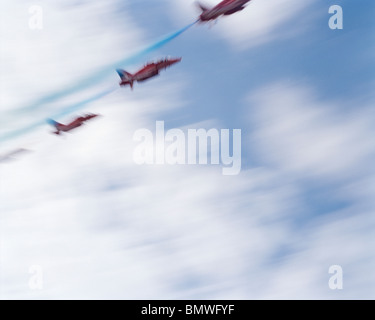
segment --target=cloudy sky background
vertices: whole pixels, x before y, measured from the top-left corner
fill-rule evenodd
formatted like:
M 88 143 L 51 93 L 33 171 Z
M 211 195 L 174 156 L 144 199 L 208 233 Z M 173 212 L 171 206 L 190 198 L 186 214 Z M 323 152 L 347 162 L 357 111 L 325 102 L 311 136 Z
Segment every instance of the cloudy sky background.
M 191 0 L 97 1 L 64 0 L 53 3 L 26 1 L 0 3 L 0 62 L 1 97 L 0 106 L 0 155 L 19 148 L 32 150 L 15 161 L 0 164 L 0 298 L 5 299 L 321 299 L 375 298 L 374 211 L 374 93 L 374 2 L 362 0 L 360 6 L 352 1 L 255 0 L 243 12 L 221 20 L 213 27 L 196 25 L 162 48 L 121 67 L 133 72 L 147 60 L 167 56 L 183 56 L 183 61 L 158 77 L 134 89 L 117 89 L 119 79 L 115 71 L 98 76 L 97 72 L 127 57 L 136 57 L 140 49 L 193 22 L 198 13 Z M 223 176 L 220 166 L 136 166 L 133 161 L 133 133 L 140 128 L 154 130 L 156 120 L 164 120 L 167 128 L 242 128 L 243 168 L 239 176 Z M 65 123 L 81 112 L 98 112 L 103 116 L 64 138 L 54 137 L 44 121 L 71 106 L 78 106 L 76 111 L 57 119 Z M 344 9 L 344 30 L 331 30 L 328 26 L 328 7 L 339 3 Z M 333 265 L 341 265 L 344 272 L 344 290 L 330 290 L 328 268 Z M 29 29 L 29 7 L 40 4 L 44 14 L 44 29 L 39 31 Z M 75 85 L 79 87 L 90 74 L 97 77 L 84 89 L 44 104 L 35 103 Z M 43 290 L 31 290 L 29 268 L 36 265 L 43 269 Z M 84 106 L 79 103 L 108 90 L 113 92 Z M 5 138 L 9 132 L 25 130 L 30 124 L 36 127 L 12 139 Z

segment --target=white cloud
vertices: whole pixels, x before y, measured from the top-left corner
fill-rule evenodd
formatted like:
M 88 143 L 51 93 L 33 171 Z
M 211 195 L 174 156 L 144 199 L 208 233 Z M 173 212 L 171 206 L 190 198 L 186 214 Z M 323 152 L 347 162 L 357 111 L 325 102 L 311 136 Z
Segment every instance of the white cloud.
M 60 145 L 60 152 L 48 155 L 47 146 L 33 159 L 15 164 L 3 177 L 7 187 L 1 195 L 8 200 L 2 203 L 2 271 L 7 280 L 3 287 L 5 297 L 94 298 L 146 298 L 221 297 L 228 296 L 244 298 L 246 294 L 244 288 L 232 286 L 253 269 L 257 270 L 259 261 L 263 261 L 275 245 L 287 235 L 281 226 L 261 228 L 266 217 L 255 209 L 261 208 L 265 216 L 277 217 L 285 207 L 269 205 L 284 194 L 277 191 L 259 192 L 248 183 L 253 179 L 264 180 L 260 172 L 250 172 L 243 177 L 235 180 L 221 176 L 218 169 L 191 167 L 139 167 L 124 164 L 120 165 L 109 157 L 107 163 L 97 159 L 87 161 L 87 156 L 77 154 L 73 147 Z M 45 271 L 45 289 L 40 292 L 31 292 L 26 286 L 27 272 L 29 265 L 39 264 Z M 242 197 L 237 196 L 244 186 L 249 189 L 247 195 L 252 201 L 248 214 L 237 207 Z M 100 140 L 95 154 L 91 149 L 90 158 L 107 149 Z M 70 148 L 72 153 L 68 153 L 62 162 L 61 155 Z M 32 168 L 38 175 L 31 175 L 28 168 Z M 90 283 L 94 283 L 96 290 L 90 290 Z M 23 201 L 15 202 L 20 197 Z
M 289 254 L 271 267 L 269 280 L 261 297 L 275 299 L 360 299 L 373 297 L 374 279 L 372 271 L 375 263 L 375 257 L 372 251 L 373 242 L 372 237 L 374 202 L 368 191 L 373 189 L 374 173 L 371 168 L 375 147 L 372 137 L 373 115 L 366 106 L 359 106 L 354 112 L 346 108 L 345 101 L 322 101 L 311 88 L 291 82 L 282 82 L 265 87 L 250 95 L 248 100 L 250 124 L 253 129 L 250 137 L 252 150 L 257 150 L 262 162 L 273 168 L 283 176 L 284 182 L 301 187 L 300 196 L 311 196 L 308 184 L 318 185 L 324 194 L 318 197 L 337 203 L 348 203 L 342 210 L 339 205 L 330 209 L 324 208 L 322 212 L 309 217 L 309 207 L 299 206 L 297 211 L 288 215 L 292 220 L 303 221 L 299 232 L 295 232 L 286 240 Z M 336 264 L 341 265 L 344 270 L 344 291 L 333 291 L 328 288 L 328 267 Z
M 250 95 L 249 99 L 251 123 L 257 127 L 255 133 L 251 138 L 259 150 L 263 160 L 283 170 L 306 176 L 324 175 L 331 179 L 356 175 L 361 172 L 366 172 L 369 158 L 373 152 L 375 145 L 371 138 L 372 126 L 372 115 L 369 109 L 364 106 L 359 108 L 355 111 L 347 111 L 345 103 L 335 102 L 321 102 L 312 90 L 303 86 L 285 82 L 272 85 Z
M 0 16 L 3 27 L 0 34 L 2 41 L 0 52 L 2 86 L 1 121 L 1 130 L 18 127 L 28 123 L 35 122 L 36 117 L 46 116 L 46 112 L 42 113 L 22 114 L 22 120 L 10 116 L 5 112 L 32 105 L 39 98 L 61 91 L 75 84 L 80 85 L 81 81 L 101 68 L 130 55 L 135 49 L 143 45 L 143 31 L 136 24 L 127 12 L 116 12 L 117 6 L 125 1 L 111 0 L 104 4 L 99 2 L 89 2 L 79 5 L 67 2 L 58 2 L 54 4 L 43 0 L 38 3 L 43 10 L 43 18 L 44 26 L 42 30 L 31 30 L 28 25 L 31 16 L 28 11 L 31 5 L 29 1 L 19 1 L 15 3 L 2 4 Z M 93 93 L 90 92 L 76 95 L 74 102 L 85 99 Z M 73 103 L 68 99 L 58 99 L 58 107 Z M 54 109 L 56 102 L 50 102 L 47 107 Z M 117 79 L 114 71 L 113 79 Z
M 373 299 L 375 280 L 373 270 L 375 266 L 375 256 L 371 249 L 374 243 L 372 233 L 375 224 L 371 212 L 363 212 L 362 208 L 354 207 L 347 212 L 341 210 L 335 214 L 325 218 L 321 218 L 313 230 L 299 239 L 299 243 L 294 241 L 293 247 L 298 247 L 297 253 L 293 254 L 273 268 L 273 275 L 264 293 L 264 297 L 275 299 Z M 340 265 L 343 270 L 343 290 L 331 290 L 328 284 L 329 278 L 333 275 L 328 272 L 331 265 Z

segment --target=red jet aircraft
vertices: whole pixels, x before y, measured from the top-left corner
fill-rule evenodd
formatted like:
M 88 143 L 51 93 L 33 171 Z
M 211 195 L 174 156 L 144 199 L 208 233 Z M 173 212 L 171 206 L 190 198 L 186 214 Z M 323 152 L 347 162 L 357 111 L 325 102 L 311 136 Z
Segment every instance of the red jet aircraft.
M 166 69 L 176 63 L 180 62 L 183 58 L 179 58 L 173 59 L 167 58 L 156 62 L 152 62 L 147 64 L 140 70 L 134 74 L 129 73 L 123 70 L 119 69 L 116 70 L 119 75 L 121 79 L 120 86 L 125 86 L 130 85 L 131 89 L 133 89 L 134 82 L 142 82 L 147 80 L 158 75 L 160 70 Z
M 56 128 L 56 132 L 53 132 L 54 134 L 59 135 L 63 132 L 68 132 L 83 125 L 85 122 L 90 120 L 98 116 L 99 115 L 93 114 L 86 114 L 85 116 L 79 117 L 70 123 L 66 125 L 57 122 L 51 119 L 50 118 L 47 122 Z
M 222 15 L 230 15 L 239 11 L 241 11 L 246 8 L 245 7 L 246 4 L 252 0 L 224 0 L 213 8 L 211 9 L 210 9 L 203 5 L 198 2 L 197 3 L 197 4 L 202 11 L 202 13 L 199 18 L 198 20 L 201 22 L 206 22 L 211 20 L 215 20 Z

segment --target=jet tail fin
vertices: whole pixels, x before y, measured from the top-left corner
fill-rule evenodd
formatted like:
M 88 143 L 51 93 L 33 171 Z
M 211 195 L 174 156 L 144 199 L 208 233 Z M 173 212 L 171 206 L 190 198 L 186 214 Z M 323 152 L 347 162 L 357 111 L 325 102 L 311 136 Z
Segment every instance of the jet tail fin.
M 134 75 L 126 71 L 121 69 L 118 69 L 116 70 L 121 79 L 122 83 L 121 82 L 121 86 L 123 82 L 124 83 L 127 84 L 129 84 L 132 90 L 133 90 L 134 82 Z
M 126 71 L 121 69 L 118 69 L 116 70 L 118 74 L 121 79 L 121 80 L 130 81 L 132 78 L 134 76 L 130 73 Z
M 47 123 L 54 127 L 56 127 L 60 125 L 61 124 L 52 119 L 47 119 Z
M 52 119 L 47 119 L 47 123 L 54 127 L 57 130 L 53 132 L 53 134 L 60 135 L 60 132 L 59 127 L 61 124 Z

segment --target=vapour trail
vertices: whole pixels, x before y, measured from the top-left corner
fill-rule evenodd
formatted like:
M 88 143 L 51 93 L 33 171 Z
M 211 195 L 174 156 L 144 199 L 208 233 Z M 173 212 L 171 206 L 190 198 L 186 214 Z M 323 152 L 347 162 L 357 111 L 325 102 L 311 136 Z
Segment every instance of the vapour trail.
M 89 98 L 72 105 L 67 106 L 63 108 L 57 113 L 51 116 L 53 118 L 58 118 L 79 110 L 86 106 L 88 104 L 98 100 L 108 95 L 119 88 L 112 88 L 101 92 Z M 3 134 L 0 138 L 0 142 L 4 142 L 21 136 L 25 134 L 29 133 L 41 126 L 46 125 L 46 121 L 45 119 L 37 121 L 29 125 L 19 129 Z
M 106 77 L 111 75 L 116 68 L 126 65 L 135 63 L 142 57 L 162 47 L 186 31 L 195 24 L 198 22 L 196 21 L 171 34 L 164 37 L 153 44 L 146 47 L 137 53 L 131 56 L 110 65 L 106 66 L 71 86 L 65 89 L 43 97 L 28 106 L 9 112 L 10 115 L 17 116 L 26 112 L 33 112 L 41 109 L 48 104 L 57 100 L 93 86 Z M 57 118 L 69 114 L 80 109 L 88 104 L 97 100 L 113 92 L 116 89 L 108 89 L 92 97 L 61 109 L 61 111 L 50 117 Z M 31 132 L 41 126 L 46 124 L 44 119 L 27 126 L 13 131 L 8 132 L 0 136 L 0 142 L 2 142 L 10 140 Z
M 28 112 L 39 110 L 44 106 L 59 99 L 78 92 L 84 89 L 86 89 L 96 84 L 113 73 L 116 68 L 135 63 L 142 57 L 162 47 L 186 31 L 196 23 L 195 22 L 171 34 L 164 37 L 153 44 L 144 48 L 140 51 L 129 57 L 128 57 L 104 67 L 92 74 L 65 89 L 45 96 L 39 99 L 28 106 L 19 108 L 8 113 L 9 114 L 14 116 Z

